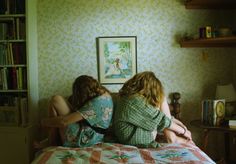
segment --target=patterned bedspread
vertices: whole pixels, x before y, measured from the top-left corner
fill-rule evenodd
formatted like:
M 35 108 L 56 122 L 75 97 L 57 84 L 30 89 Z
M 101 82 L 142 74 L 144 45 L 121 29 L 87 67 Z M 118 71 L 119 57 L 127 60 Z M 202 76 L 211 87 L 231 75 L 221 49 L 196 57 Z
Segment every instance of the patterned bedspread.
M 58 164 L 62 163 L 71 164 L 90 164 L 94 163 L 113 164 L 132 163 L 139 164 L 145 163 L 146 164 L 152 164 L 156 163 L 160 164 L 165 163 L 184 163 L 188 164 L 192 163 L 203 164 L 209 164 L 216 163 L 207 156 L 207 155 L 196 146 L 191 145 L 175 144 L 166 144 L 159 148 L 148 148 L 142 149 L 132 146 L 119 144 L 109 143 L 101 143 L 91 147 L 83 148 L 77 148 L 55 147 L 49 147 L 43 150 L 41 154 L 35 158 L 32 164 Z

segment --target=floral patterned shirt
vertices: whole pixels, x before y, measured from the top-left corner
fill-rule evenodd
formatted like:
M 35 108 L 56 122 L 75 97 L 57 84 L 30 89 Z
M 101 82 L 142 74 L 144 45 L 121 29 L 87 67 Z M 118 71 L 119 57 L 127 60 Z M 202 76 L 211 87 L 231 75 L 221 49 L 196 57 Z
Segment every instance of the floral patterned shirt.
M 108 94 L 106 93 L 102 95 L 92 99 L 79 109 L 78 110 L 78 111 L 87 122 L 90 126 L 80 122 L 75 123 L 68 125 L 65 131 L 65 140 L 63 145 L 67 147 L 85 147 L 90 146 L 103 141 L 104 135 L 99 133 L 94 130 L 91 126 L 106 129 L 108 128 L 111 122 L 113 111 L 113 104 L 112 97 Z

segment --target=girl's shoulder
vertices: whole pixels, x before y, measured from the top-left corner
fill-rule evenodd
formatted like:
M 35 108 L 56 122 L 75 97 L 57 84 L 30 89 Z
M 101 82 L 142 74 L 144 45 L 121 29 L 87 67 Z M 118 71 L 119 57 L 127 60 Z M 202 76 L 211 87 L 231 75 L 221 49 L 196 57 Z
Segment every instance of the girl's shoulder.
M 122 96 L 120 99 L 119 104 L 123 104 L 130 105 L 139 104 L 137 105 L 143 104 L 143 106 L 146 102 L 144 97 L 138 94 L 133 94 L 135 95 L 126 96 Z
M 103 93 L 103 94 L 96 97 L 96 98 L 107 99 L 111 99 L 112 97 L 110 93 L 107 92 Z
M 134 106 L 136 106 L 138 108 L 143 108 L 153 110 L 157 111 L 156 110 L 158 109 L 159 111 L 159 108 L 155 107 L 148 103 L 147 99 L 142 95 L 138 94 L 133 94 L 135 95 L 127 96 L 122 97 L 122 99 L 120 103 L 123 104 Z
M 105 101 L 112 101 L 112 98 L 110 94 L 109 93 L 105 93 L 103 94 L 98 96 L 88 101 L 91 103 L 91 102 L 94 103 Z
M 123 96 L 122 98 L 123 100 L 132 101 L 144 101 L 147 99 L 145 97 L 139 94 L 132 94 L 134 95 L 127 96 Z

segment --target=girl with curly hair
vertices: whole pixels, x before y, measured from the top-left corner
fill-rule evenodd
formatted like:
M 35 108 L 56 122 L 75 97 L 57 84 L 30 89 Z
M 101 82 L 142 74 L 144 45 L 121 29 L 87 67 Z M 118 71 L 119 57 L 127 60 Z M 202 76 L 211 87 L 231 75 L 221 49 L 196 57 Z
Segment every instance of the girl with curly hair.
M 168 141 L 175 142 L 182 141 L 181 139 L 183 139 L 187 141 L 192 141 L 191 134 L 189 130 L 178 120 L 174 119 L 171 119 L 170 115 L 166 109 L 162 112 L 161 108 L 166 106 L 167 103 L 165 98 L 162 84 L 153 72 L 146 71 L 137 74 L 127 81 L 119 91 L 120 99 L 116 107 L 114 117 L 114 132 L 119 142 L 125 144 L 134 145 L 140 147 L 157 147 L 160 145 L 155 141 L 157 132 L 162 132 L 167 129 L 167 137 Z M 178 136 L 181 138 L 179 140 Z
M 49 127 L 49 145 L 58 145 L 56 138 L 59 131 L 59 137 L 62 145 L 69 147 L 84 147 L 92 145 L 103 141 L 105 131 L 109 126 L 111 121 L 113 110 L 113 104 L 111 96 L 108 90 L 104 87 L 96 80 L 92 76 L 82 75 L 75 79 L 72 89 L 72 94 L 66 101 L 62 96 L 58 95 L 53 96 L 50 101 L 49 108 L 49 118 L 43 118 L 41 122 L 42 126 Z

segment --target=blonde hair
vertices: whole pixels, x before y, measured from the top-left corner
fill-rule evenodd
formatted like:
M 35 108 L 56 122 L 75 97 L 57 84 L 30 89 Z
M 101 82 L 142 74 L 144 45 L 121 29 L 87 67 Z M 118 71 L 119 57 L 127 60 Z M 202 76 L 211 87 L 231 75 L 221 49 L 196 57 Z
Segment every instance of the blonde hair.
M 144 96 L 149 104 L 156 107 L 160 107 L 160 106 L 163 101 L 164 97 L 164 93 L 162 84 L 158 78 L 156 77 L 154 73 L 149 71 L 145 71 L 137 74 L 127 81 L 120 90 L 119 92 L 120 96 L 131 96 L 135 94 L 138 94 Z

